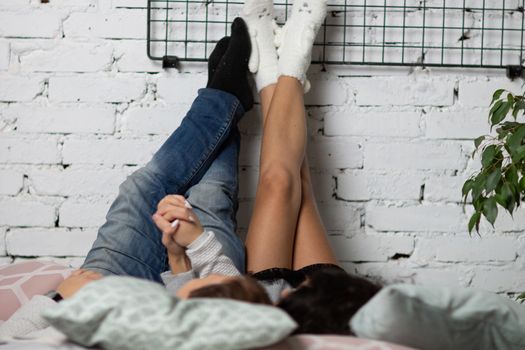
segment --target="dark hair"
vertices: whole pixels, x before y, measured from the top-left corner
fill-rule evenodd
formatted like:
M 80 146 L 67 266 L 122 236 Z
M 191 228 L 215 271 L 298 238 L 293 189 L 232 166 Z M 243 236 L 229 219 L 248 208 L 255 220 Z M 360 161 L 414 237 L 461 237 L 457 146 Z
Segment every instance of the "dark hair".
M 208 285 L 192 291 L 187 298 L 225 298 L 232 299 L 254 303 L 271 305 L 272 304 L 270 299 L 264 288 L 253 278 L 247 276 L 243 276 L 224 283 Z
M 308 333 L 317 334 L 340 334 L 347 335 L 352 334 L 349 323 L 350 319 L 357 311 L 361 307 L 379 291 L 380 287 L 366 279 L 350 274 L 341 269 L 324 269 L 312 273 L 307 278 L 306 282 L 279 302 L 277 306 L 289 314 L 299 325 L 294 334 Z

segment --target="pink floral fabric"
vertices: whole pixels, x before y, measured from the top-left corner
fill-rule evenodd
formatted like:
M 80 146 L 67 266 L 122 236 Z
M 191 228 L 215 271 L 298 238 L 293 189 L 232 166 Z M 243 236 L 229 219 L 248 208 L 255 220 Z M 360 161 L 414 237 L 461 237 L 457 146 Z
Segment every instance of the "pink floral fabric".
M 378 341 L 353 337 L 351 336 L 334 336 L 330 335 L 326 336 L 316 335 L 301 335 L 289 337 L 284 341 L 272 346 L 259 349 L 262 350 L 288 350 L 292 349 L 311 350 L 409 350 L 413 349 L 404 346 Z
M 40 294 L 44 294 L 56 288 L 74 269 L 68 267 L 63 265 L 51 262 L 35 261 L 29 261 L 10 265 L 0 266 L 0 322 L 7 320 L 16 310 L 31 299 L 35 295 Z

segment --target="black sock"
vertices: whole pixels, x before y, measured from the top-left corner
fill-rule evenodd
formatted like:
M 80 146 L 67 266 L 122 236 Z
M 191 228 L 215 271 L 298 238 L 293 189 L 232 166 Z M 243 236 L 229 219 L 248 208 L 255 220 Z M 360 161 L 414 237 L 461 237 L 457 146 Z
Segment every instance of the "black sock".
M 208 87 L 218 89 L 232 94 L 238 98 L 246 111 L 250 110 L 253 105 L 253 99 L 252 90 L 248 81 L 248 63 L 251 51 L 251 43 L 246 23 L 240 18 L 236 18 L 232 24 L 231 35 L 230 41 L 227 49 L 219 64 L 216 69 L 215 73 Z
M 215 73 L 217 68 L 227 49 L 230 41 L 230 37 L 226 36 L 218 41 L 214 49 L 210 55 L 208 61 L 208 79 L 207 86 L 208 88 Z

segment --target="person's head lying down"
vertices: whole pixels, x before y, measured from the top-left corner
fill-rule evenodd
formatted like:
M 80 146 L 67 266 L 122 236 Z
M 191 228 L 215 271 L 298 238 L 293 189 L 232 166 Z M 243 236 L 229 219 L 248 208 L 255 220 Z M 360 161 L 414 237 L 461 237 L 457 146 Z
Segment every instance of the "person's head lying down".
M 361 307 L 379 291 L 380 287 L 366 279 L 336 269 L 313 272 L 301 285 L 294 289 L 285 290 L 276 306 L 288 313 L 299 325 L 293 334 L 338 334 L 347 335 L 352 334 L 349 324 L 349 320 L 357 311 Z M 254 279 L 248 276 L 233 276 L 212 275 L 205 278 L 192 280 L 180 289 L 177 296 L 183 299 L 192 298 L 226 298 L 255 303 L 271 305 L 270 299 L 263 287 Z
M 248 276 L 229 276 L 215 274 L 199 279 L 193 279 L 180 288 L 176 295 L 181 299 L 196 298 L 226 298 L 254 303 L 271 305 L 272 303 L 264 288 L 254 279 Z

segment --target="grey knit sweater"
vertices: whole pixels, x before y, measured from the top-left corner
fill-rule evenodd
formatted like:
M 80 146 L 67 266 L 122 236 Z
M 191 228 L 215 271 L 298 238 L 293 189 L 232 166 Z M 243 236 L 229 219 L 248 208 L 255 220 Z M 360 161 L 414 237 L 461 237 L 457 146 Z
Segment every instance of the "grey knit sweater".
M 174 275 L 169 271 L 162 273 L 161 277 L 168 290 L 174 295 L 184 284 L 193 279 L 206 277 L 211 274 L 217 274 L 231 276 L 239 276 L 241 275 L 233 263 L 231 259 L 224 255 L 221 244 L 215 237 L 213 232 L 209 231 L 204 233 L 187 247 L 186 253 L 190 260 L 192 265 L 192 270 Z M 280 279 L 271 282 L 263 281 L 258 281 L 266 290 L 272 302 L 276 303 L 279 299 L 282 291 L 291 287 L 284 279 Z
M 169 292 L 174 295 L 184 284 L 193 279 L 206 277 L 212 274 L 217 274 L 229 276 L 239 276 L 241 275 L 230 258 L 223 254 L 222 250 L 222 246 L 216 238 L 214 233 L 210 231 L 205 231 L 193 242 L 187 248 L 186 253 L 191 263 L 192 269 L 186 272 L 174 274 L 170 271 L 162 272 L 161 277 Z

